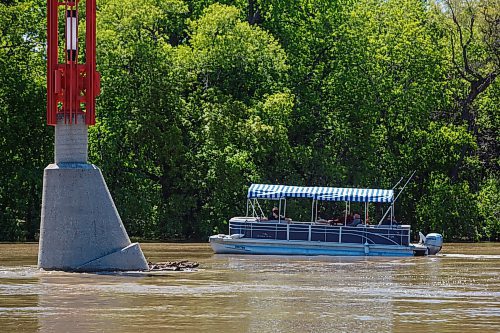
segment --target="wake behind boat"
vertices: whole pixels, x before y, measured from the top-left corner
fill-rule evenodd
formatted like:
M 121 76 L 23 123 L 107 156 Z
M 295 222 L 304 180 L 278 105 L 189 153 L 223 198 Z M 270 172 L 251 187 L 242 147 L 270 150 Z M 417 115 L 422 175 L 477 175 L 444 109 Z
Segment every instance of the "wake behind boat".
M 394 190 L 321 187 L 312 187 L 254 184 L 249 187 L 247 198 L 247 213 L 245 217 L 235 217 L 229 220 L 229 235 L 220 234 L 209 237 L 209 241 L 215 253 L 240 254 L 308 255 L 369 256 L 420 256 L 437 254 L 442 248 L 443 238 L 440 234 L 432 233 L 425 236 L 420 233 L 420 242 L 415 244 L 410 243 L 410 226 L 397 223 L 394 218 L 394 204 L 397 198 L 394 194 Z M 299 198 L 312 200 L 311 221 L 302 222 L 284 218 L 287 198 Z M 338 201 L 346 203 L 344 219 L 324 220 L 318 218 L 318 204 L 322 201 Z M 368 203 L 385 203 L 390 206 L 377 225 L 368 224 Z M 259 199 L 279 200 L 279 211 L 276 218 L 266 218 L 259 203 Z M 361 220 L 359 215 L 352 220 L 348 219 L 351 202 L 365 203 L 365 220 Z

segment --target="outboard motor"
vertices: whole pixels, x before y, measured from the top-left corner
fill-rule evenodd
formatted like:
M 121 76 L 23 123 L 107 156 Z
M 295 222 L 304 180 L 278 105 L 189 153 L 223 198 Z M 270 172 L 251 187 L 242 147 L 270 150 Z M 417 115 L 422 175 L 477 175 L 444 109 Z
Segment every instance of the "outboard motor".
M 443 242 L 443 237 L 441 234 L 435 233 L 429 233 L 431 234 L 427 234 L 423 240 L 423 244 L 428 248 L 428 254 L 430 255 L 434 255 L 438 253 L 442 248 Z

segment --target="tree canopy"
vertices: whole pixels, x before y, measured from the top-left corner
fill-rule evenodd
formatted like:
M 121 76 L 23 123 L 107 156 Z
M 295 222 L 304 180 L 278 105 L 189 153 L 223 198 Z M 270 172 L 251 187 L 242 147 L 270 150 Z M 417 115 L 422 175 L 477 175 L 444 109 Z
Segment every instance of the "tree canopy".
M 97 61 L 102 91 L 97 101 L 97 125 L 90 128 L 90 161 L 101 168 L 130 236 L 158 240 L 203 240 L 214 232 L 226 232 L 228 218 L 244 213 L 246 189 L 252 182 L 302 185 L 391 188 L 403 175 L 416 174 L 401 197 L 395 215 L 418 231 L 443 233 L 446 240 L 500 240 L 499 148 L 500 104 L 499 0 L 457 0 L 435 1 L 407 0 L 299 0 L 281 1 L 259 0 L 192 1 L 184 0 L 97 0 Z M 0 3 L 0 161 L 0 240 L 36 240 L 39 225 L 43 168 L 53 160 L 53 130 L 45 124 L 45 2 L 40 0 L 14 0 Z M 290 211 L 298 217 L 308 208 L 292 204 Z M 380 214 L 380 207 L 373 206 L 370 215 Z M 79 24 L 84 27 L 84 15 Z

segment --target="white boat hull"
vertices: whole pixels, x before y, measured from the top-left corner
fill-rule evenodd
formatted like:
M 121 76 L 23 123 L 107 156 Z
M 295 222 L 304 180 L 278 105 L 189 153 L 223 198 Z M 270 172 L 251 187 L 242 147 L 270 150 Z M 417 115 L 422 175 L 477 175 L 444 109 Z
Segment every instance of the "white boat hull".
M 273 255 L 320 255 L 343 256 L 406 256 L 423 255 L 427 254 L 427 248 L 418 244 L 411 244 L 408 246 L 368 244 L 319 242 L 286 240 L 235 238 L 225 235 L 215 235 L 208 238 L 214 252 L 218 254 L 250 254 Z

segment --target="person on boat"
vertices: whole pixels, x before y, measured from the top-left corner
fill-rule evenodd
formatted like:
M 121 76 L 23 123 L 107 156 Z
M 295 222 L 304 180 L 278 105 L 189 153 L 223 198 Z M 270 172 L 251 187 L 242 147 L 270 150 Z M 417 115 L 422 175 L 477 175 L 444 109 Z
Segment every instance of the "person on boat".
M 273 207 L 271 213 L 268 218 L 269 221 L 274 220 L 282 220 L 289 221 L 292 219 L 287 218 L 284 216 L 279 214 L 279 210 L 277 207 Z
M 349 226 L 357 226 L 362 223 L 361 217 L 359 213 L 355 213 L 353 217 L 353 219 L 351 223 L 347 224 Z
M 401 223 L 397 221 L 395 217 L 393 217 L 392 222 L 391 224 L 391 220 L 390 217 L 386 217 L 384 220 L 379 223 L 379 225 L 389 226 L 392 225 L 398 225 Z
M 346 225 L 352 224 L 353 220 L 353 215 L 349 213 L 350 214 L 348 214 L 344 217 Z
M 344 218 L 340 216 L 335 216 L 331 218 L 333 219 L 328 220 L 329 224 L 332 225 L 344 225 Z

